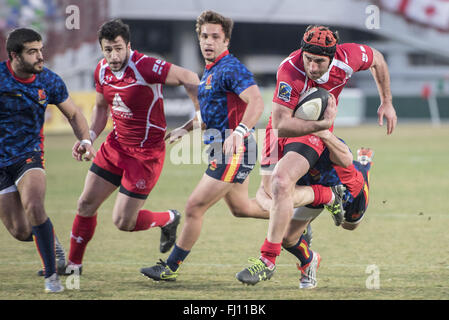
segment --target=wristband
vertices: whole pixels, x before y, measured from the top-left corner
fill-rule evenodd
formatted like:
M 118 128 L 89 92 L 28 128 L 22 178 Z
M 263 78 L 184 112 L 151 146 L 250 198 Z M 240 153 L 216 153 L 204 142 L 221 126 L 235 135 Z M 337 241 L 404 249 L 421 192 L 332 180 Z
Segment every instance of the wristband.
M 80 146 L 88 145 L 92 145 L 92 144 L 91 140 L 87 139 L 84 139 L 80 141 Z
M 97 137 L 97 135 L 95 131 L 91 130 L 89 130 L 89 133 L 91 142 L 95 141 Z

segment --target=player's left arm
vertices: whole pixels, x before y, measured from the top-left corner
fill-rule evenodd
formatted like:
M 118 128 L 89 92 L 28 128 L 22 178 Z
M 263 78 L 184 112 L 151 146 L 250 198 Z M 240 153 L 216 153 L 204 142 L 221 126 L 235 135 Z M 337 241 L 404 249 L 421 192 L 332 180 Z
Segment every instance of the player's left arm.
M 387 134 L 391 134 L 395 128 L 397 123 L 397 119 L 396 112 L 393 106 L 392 101 L 392 96 L 390 86 L 390 77 L 387 63 L 386 62 L 382 53 L 375 49 L 371 48 L 373 52 L 373 61 L 370 67 L 370 70 L 376 83 L 380 98 L 381 102 L 377 112 L 378 116 L 378 123 L 381 127 L 383 124 L 383 117 L 385 117 L 387 121 Z
M 186 134 L 191 131 L 195 128 L 202 127 L 199 103 L 198 98 L 198 88 L 200 80 L 197 74 L 185 68 L 172 64 L 168 72 L 165 82 L 165 84 L 174 86 L 178 86 L 182 85 L 185 89 L 187 94 L 192 101 L 196 112 L 195 117 L 187 122 L 181 127 L 175 129 L 170 132 L 166 135 L 165 140 L 168 140 L 170 144 L 176 141 Z
M 329 151 L 329 156 L 331 161 L 335 164 L 342 167 L 346 168 L 350 166 L 353 162 L 353 156 L 348 146 L 336 137 L 331 131 L 327 130 L 323 130 L 313 133 L 313 134 L 319 137 L 327 147 Z
M 243 143 L 244 135 L 239 127 L 242 127 L 246 131 L 250 130 L 256 125 L 264 110 L 264 102 L 262 97 L 258 86 L 255 84 L 250 86 L 241 92 L 239 96 L 247 105 L 241 121 L 239 125 L 229 137 L 225 141 L 223 145 L 223 149 L 224 153 L 229 155 L 237 153 L 238 149 Z
M 56 105 L 67 119 L 71 126 L 75 135 L 78 139 L 80 141 L 80 145 L 78 149 L 80 156 L 78 160 L 82 160 L 81 158 L 84 154 L 84 160 L 88 161 L 92 159 L 95 155 L 95 151 L 92 145 L 90 137 L 88 123 L 81 110 L 78 106 L 76 106 L 72 99 L 69 96 L 66 100 Z

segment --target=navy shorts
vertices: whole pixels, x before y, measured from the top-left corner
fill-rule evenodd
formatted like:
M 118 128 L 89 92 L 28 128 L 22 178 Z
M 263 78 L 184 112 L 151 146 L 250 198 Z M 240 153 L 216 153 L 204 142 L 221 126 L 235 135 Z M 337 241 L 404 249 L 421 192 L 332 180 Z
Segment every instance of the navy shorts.
M 17 191 L 16 185 L 22 177 L 25 172 L 31 169 L 39 169 L 44 170 L 44 160 L 42 151 L 38 151 L 31 154 L 19 160 L 15 163 L 11 165 L 4 167 L 0 168 L 0 194 L 3 194 Z
M 231 157 L 224 155 L 222 151 L 222 143 L 215 143 L 211 144 L 208 151 L 209 155 L 209 164 L 206 173 L 209 176 L 218 180 L 231 183 L 243 183 L 254 167 L 257 160 L 257 144 L 252 134 L 251 134 L 244 138 L 244 144 L 238 152 Z

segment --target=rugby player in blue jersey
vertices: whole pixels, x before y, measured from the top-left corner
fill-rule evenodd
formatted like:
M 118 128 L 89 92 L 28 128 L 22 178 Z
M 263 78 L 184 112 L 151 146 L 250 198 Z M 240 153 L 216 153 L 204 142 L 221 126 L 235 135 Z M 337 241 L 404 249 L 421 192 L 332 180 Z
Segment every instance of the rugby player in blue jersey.
M 166 262 L 161 261 L 154 266 L 141 269 L 141 273 L 152 279 L 174 281 L 178 275 L 179 265 L 184 261 L 200 235 L 204 213 L 213 205 L 223 198 L 234 215 L 268 219 L 268 212 L 263 210 L 254 199 L 248 199 L 249 174 L 254 167 L 257 156 L 257 146 L 251 132 L 262 114 L 264 107 L 262 96 L 251 72 L 236 58 L 228 50 L 232 34 L 233 21 L 213 11 L 205 11 L 197 18 L 196 29 L 202 54 L 206 64 L 203 76 L 198 89 L 198 96 L 200 107 L 200 116 L 197 112 L 197 120 L 201 119 L 206 130 L 204 134 L 204 142 L 209 145 L 209 166 L 189 198 L 185 210 L 185 219 L 182 231 Z M 167 137 L 170 141 L 193 129 L 195 122 L 191 121 L 177 131 L 172 131 Z
M 73 103 L 61 78 L 44 66 L 42 37 L 32 29 L 20 28 L 11 32 L 5 42 L 9 60 L 0 63 L 0 218 L 13 237 L 21 241 L 34 241 L 44 266 L 45 292 L 52 293 L 64 291 L 57 274 L 55 254 L 55 237 L 52 223 L 45 211 L 44 204 L 46 185 L 43 151 L 43 128 L 47 104 L 55 104 L 68 120 L 76 137 L 81 141 L 78 152 L 84 155 L 85 160 L 90 160 L 95 154 L 89 136 L 88 124 L 80 109 Z

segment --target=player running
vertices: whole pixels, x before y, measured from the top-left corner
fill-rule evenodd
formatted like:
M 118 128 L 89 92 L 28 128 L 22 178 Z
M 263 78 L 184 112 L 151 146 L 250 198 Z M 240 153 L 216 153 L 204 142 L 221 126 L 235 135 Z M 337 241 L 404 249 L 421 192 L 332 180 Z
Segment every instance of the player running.
M 90 141 L 88 124 L 80 109 L 75 105 L 69 96 L 65 83 L 59 76 L 44 66 L 42 37 L 32 29 L 20 28 L 11 32 L 6 40 L 6 44 L 9 60 L 0 64 L 0 218 L 9 232 L 19 241 L 35 241 L 44 268 L 45 284 L 45 292 L 56 293 L 64 290 L 57 275 L 55 256 L 55 235 L 53 225 L 44 208 L 46 185 L 43 144 L 43 128 L 47 104 L 55 104 L 68 120 L 78 141 L 76 151 L 81 159 L 90 160 L 95 154 Z M 63 249 L 58 245 L 59 255 L 64 254 Z
M 256 142 L 252 135 L 251 130 L 256 124 L 263 111 L 264 105 L 260 92 L 251 72 L 237 59 L 229 53 L 228 48 L 230 43 L 233 24 L 232 20 L 212 11 L 205 11 L 197 18 L 196 29 L 202 54 L 205 60 L 206 66 L 198 91 L 202 119 L 205 125 L 204 142 L 209 145 L 209 166 L 189 198 L 185 210 L 185 221 L 179 238 L 167 260 L 150 267 L 141 269 L 142 274 L 157 281 L 162 280 L 172 281 L 177 278 L 179 266 L 187 257 L 200 235 L 203 217 L 206 211 L 220 199 L 224 199 L 234 215 L 259 218 L 268 218 L 268 213 L 261 208 L 254 199 L 248 199 L 249 174 L 254 167 L 257 156 Z M 168 138 L 172 140 L 186 133 L 194 127 L 191 121 L 182 128 L 171 133 Z
M 272 115 L 267 127 L 267 132 L 277 128 L 279 139 L 271 139 L 278 143 L 270 144 L 270 140 L 266 141 L 264 151 L 265 158 L 262 162 L 262 167 L 271 168 L 275 167 L 271 176 L 263 176 L 264 189 L 273 198 L 267 235 L 261 249 L 261 257 L 253 264 L 261 270 L 260 280 L 267 280 L 269 275 L 274 272 L 276 260 L 281 251 L 282 240 L 293 213 L 292 191 L 296 182 L 312 168 L 325 149 L 324 141 L 309 133 L 327 129 L 333 130 L 333 124 L 326 119 L 319 121 L 306 121 L 292 117 L 292 113 L 298 102 L 300 95 L 312 87 L 318 86 L 327 90 L 337 99 L 350 78 L 355 72 L 370 69 L 378 88 L 381 104 L 378 110 L 378 123 L 382 125 L 384 116 L 387 120 L 387 134 L 391 134 L 395 128 L 397 119 L 395 110 L 392 104 L 388 67 L 381 53 L 366 45 L 351 43 L 338 44 L 339 40 L 338 34 L 323 26 L 309 26 L 304 34 L 301 44 L 301 48 L 293 53 L 281 63 L 277 75 L 277 86 L 274 94 Z M 281 159 L 270 159 L 270 154 L 277 151 Z
M 303 177 L 297 183 L 293 199 L 295 210 L 282 241 L 283 248 L 296 256 L 301 261 L 297 265 L 301 273 L 300 288 L 316 288 L 316 274 L 321 258 L 319 254 L 309 249 L 310 241 L 303 233 L 310 223 L 314 219 L 320 214 L 324 207 L 334 215 L 341 215 L 341 219 L 334 219 L 337 225 L 349 230 L 355 229 L 362 219 L 367 208 L 369 197 L 369 173 L 374 153 L 371 149 L 361 148 L 357 153 L 357 161 L 352 160 L 353 156 L 346 144 L 335 137 L 329 130 L 316 133 L 325 143 L 326 148 L 314 167 Z M 252 284 L 259 282 L 259 270 L 253 266 L 242 271 L 236 275 L 237 279 L 243 283 Z M 264 193 L 258 192 L 257 197 L 263 208 L 272 206 L 272 200 Z M 256 265 L 260 265 L 257 259 L 252 258 Z M 272 277 L 274 271 L 267 276 Z
M 200 80 L 195 73 L 160 59 L 150 57 L 131 49 L 129 26 L 118 20 L 112 20 L 102 25 L 98 33 L 98 38 L 104 57 L 98 64 L 95 71 L 96 100 L 90 132 L 93 141 L 104 129 L 107 121 L 109 110 L 112 116 L 113 128 L 100 148 L 90 169 L 87 174 L 84 189 L 79 199 L 77 213 L 73 223 L 70 242 L 69 263 L 70 269 L 81 273 L 82 262 L 87 244 L 93 237 L 97 222 L 97 211 L 100 206 L 115 190 L 119 188 L 112 214 L 113 222 L 120 231 L 139 231 L 157 227 L 161 228 L 160 252 L 166 252 L 172 247 L 176 239 L 176 230 L 180 220 L 180 215 L 175 209 L 162 212 L 153 212 L 142 208 L 149 194 L 155 185 L 162 170 L 165 154 L 165 144 L 164 139 L 166 124 L 163 105 L 162 84 L 178 86 L 182 85 L 198 110 L 197 89 Z M 73 156 L 80 161 L 80 154 L 76 143 L 73 150 Z

